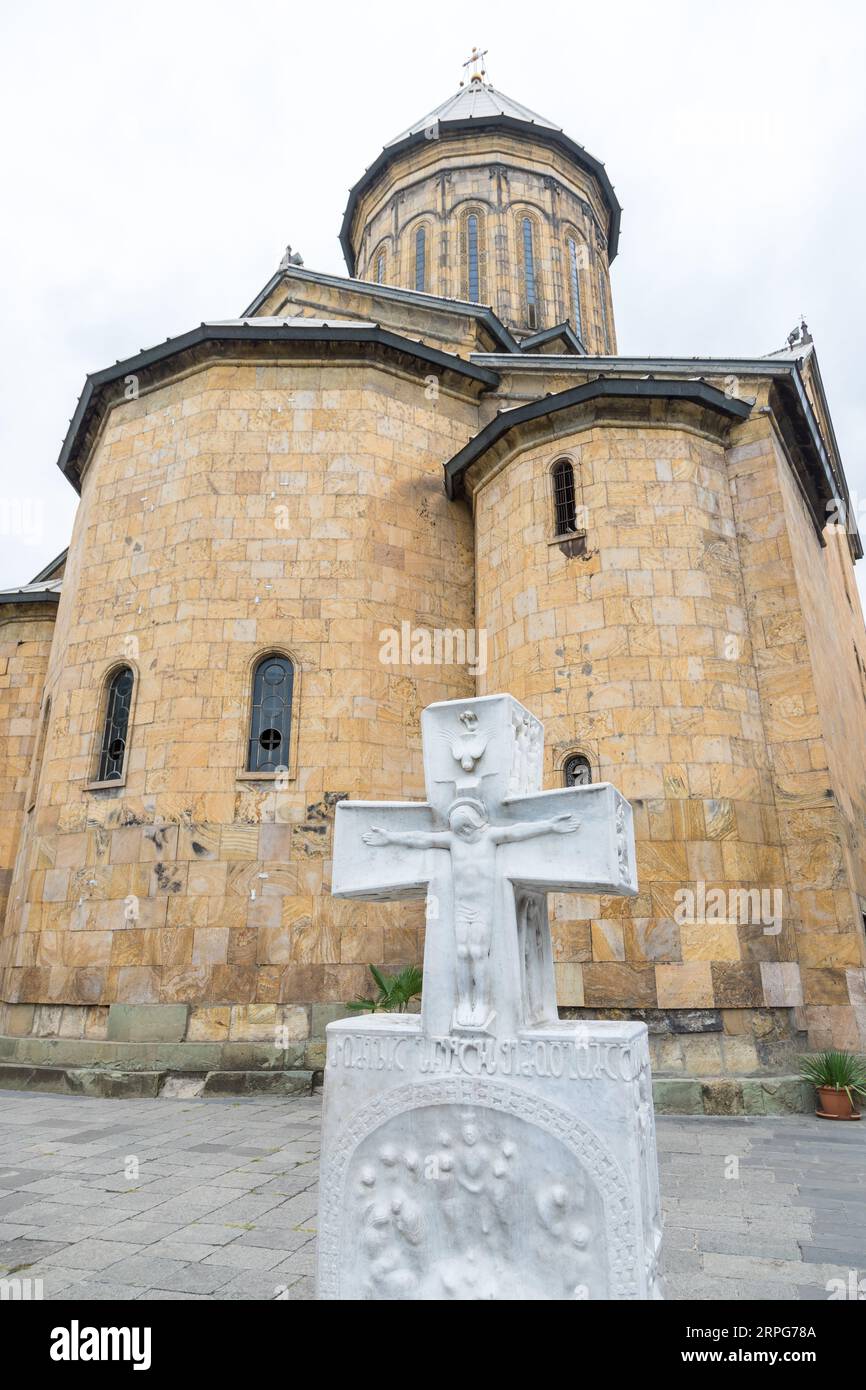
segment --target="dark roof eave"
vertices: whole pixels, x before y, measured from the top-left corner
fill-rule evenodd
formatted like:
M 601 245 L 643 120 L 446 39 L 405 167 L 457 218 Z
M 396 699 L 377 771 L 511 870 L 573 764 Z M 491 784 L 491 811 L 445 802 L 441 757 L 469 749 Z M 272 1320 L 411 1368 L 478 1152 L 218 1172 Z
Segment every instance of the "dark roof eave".
M 209 342 L 271 342 L 278 344 L 287 342 L 366 344 L 374 344 L 415 357 L 421 362 L 466 378 L 486 388 L 498 386 L 500 378 L 498 372 L 378 327 L 313 327 L 242 324 L 201 325 L 193 330 L 88 376 L 57 462 L 66 477 L 76 486 L 81 479 L 74 463 L 76 446 L 98 391 L 116 381 Z
M 816 357 L 812 368 L 825 411 L 830 437 L 830 450 L 826 448 L 819 423 L 806 390 L 799 358 L 791 373 L 799 403 L 807 422 L 813 444 L 832 498 L 844 500 L 847 531 L 855 560 L 864 558 L 864 550 L 858 527 L 852 523 L 849 490 L 841 462 L 833 424 Z M 839 471 L 837 472 L 834 459 L 839 461 Z
M 0 592 L 0 606 L 14 604 L 37 604 L 50 603 L 56 605 L 59 601 L 60 595 L 58 591 L 53 589 L 45 589 L 30 592 L 22 591 L 16 591 Z
M 481 129 L 501 129 L 531 136 L 535 140 L 555 146 L 567 154 L 582 168 L 592 175 L 600 185 L 609 213 L 607 240 L 608 263 L 612 262 L 617 253 L 622 210 L 604 166 L 562 131 L 512 117 L 497 115 L 439 122 L 439 133 L 460 134 Z M 423 129 L 410 134 L 395 144 L 386 146 L 351 189 L 340 232 L 340 240 L 346 264 L 351 275 L 356 270 L 351 239 L 351 229 L 356 209 L 361 197 L 393 159 L 417 145 L 429 143 Z
M 626 399 L 642 398 L 686 400 L 734 419 L 743 420 L 751 413 L 751 404 L 725 395 L 715 388 L 703 382 L 683 380 L 669 381 L 600 378 L 582 385 L 500 413 L 445 465 L 445 486 L 448 497 L 453 500 L 458 494 L 463 473 L 495 443 L 516 426 L 601 398 Z

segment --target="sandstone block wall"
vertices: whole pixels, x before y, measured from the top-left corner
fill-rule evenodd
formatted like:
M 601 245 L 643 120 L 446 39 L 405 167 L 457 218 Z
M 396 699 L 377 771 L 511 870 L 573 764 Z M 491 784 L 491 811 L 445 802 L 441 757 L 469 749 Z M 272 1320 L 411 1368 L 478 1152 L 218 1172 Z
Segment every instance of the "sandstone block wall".
M 856 1046 L 856 1004 L 863 944 L 862 928 L 854 919 L 854 880 L 842 846 L 862 837 L 862 693 L 854 688 L 856 668 L 835 625 L 816 622 L 820 603 L 843 594 L 839 553 L 823 551 L 795 493 L 788 463 L 768 449 L 766 416 L 725 440 L 674 426 L 593 424 L 548 444 L 521 447 L 473 479 L 479 622 L 489 630 L 491 661 L 484 689 L 510 689 L 546 722 L 549 784 L 556 785 L 569 752 L 588 755 L 597 779 L 612 781 L 630 798 L 635 811 L 640 895 L 635 901 L 565 895 L 554 902 L 559 1003 L 580 1009 L 714 1010 L 707 1027 L 723 1034 L 697 1044 L 711 1070 L 746 1070 L 806 1024 L 813 1042 Z M 572 458 L 587 514 L 588 555 L 569 559 L 554 542 L 549 468 L 561 456 Z M 697 905 L 703 894 L 723 891 L 726 911 L 712 907 L 704 921 L 689 922 L 678 890 L 689 889 Z M 839 787 L 830 785 L 829 750 L 833 742 L 849 748 L 849 771 Z M 822 685 L 840 731 L 827 737 L 814 687 Z M 656 1043 L 656 1064 L 681 1059 L 682 1042 Z M 791 1009 L 790 1026 L 766 1025 L 766 1010 Z M 843 830 L 836 802 L 840 798 L 861 830 Z M 794 553 L 803 555 L 806 580 L 794 579 Z M 808 603 L 813 605 L 812 646 L 806 638 Z
M 471 523 L 442 493 L 441 460 L 464 443 L 475 426 L 476 406 L 444 391 L 428 400 L 423 381 L 372 365 L 317 366 L 226 363 L 206 366 L 112 410 L 86 474 L 45 687 L 53 702 L 38 799 L 24 839 L 2 946 L 4 997 L 11 1002 L 98 1011 L 110 1002 L 193 1004 L 199 1032 L 224 1028 L 223 1010 L 345 999 L 368 989 L 367 962 L 404 963 L 420 959 L 419 915 L 408 907 L 333 902 L 328 894 L 333 807 L 340 796 L 422 797 L 419 714 L 429 702 L 475 691 L 473 678 L 461 667 L 383 665 L 380 633 L 408 621 L 414 626 L 472 628 L 474 595 Z M 271 649 L 291 655 L 300 677 L 294 712 L 297 743 L 285 783 L 244 777 L 251 672 L 257 657 Z M 136 682 L 124 786 L 93 790 L 105 675 L 120 661 L 134 666 Z M 35 668 L 15 756 L 22 775 L 41 670 Z M 33 630 L 33 661 L 46 659 Z
M 866 640 L 847 539 L 827 529 L 821 546 L 780 444 L 766 416 L 745 423 L 728 456 L 743 578 L 749 597 L 749 623 L 784 861 L 788 911 L 802 982 L 802 1014 L 815 1047 L 866 1048 L 864 905 L 866 901 L 866 708 Z
M 9 892 L 33 781 L 39 770 L 34 757 L 37 749 L 45 677 L 54 629 L 55 606 L 47 604 L 5 605 L 0 618 L 0 926 L 4 919 Z

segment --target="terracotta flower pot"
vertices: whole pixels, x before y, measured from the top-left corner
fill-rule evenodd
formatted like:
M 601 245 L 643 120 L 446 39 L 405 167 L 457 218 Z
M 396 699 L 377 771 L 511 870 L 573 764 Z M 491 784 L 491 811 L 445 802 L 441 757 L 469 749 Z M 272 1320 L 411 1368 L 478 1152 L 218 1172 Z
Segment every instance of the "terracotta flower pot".
M 845 1090 L 828 1087 L 817 1087 L 818 1103 L 816 1114 L 823 1118 L 843 1120 L 855 1120 L 860 1118 L 859 1112 L 855 1111 L 848 1094 Z

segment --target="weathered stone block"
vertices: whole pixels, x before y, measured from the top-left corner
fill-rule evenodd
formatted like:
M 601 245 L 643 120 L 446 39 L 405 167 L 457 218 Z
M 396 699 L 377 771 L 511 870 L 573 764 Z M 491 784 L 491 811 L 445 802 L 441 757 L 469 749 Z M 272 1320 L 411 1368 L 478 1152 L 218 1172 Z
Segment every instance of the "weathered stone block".
M 188 1009 L 187 1004 L 151 1004 L 141 1005 L 114 1003 L 109 1008 L 107 1038 L 112 1041 L 131 1042 L 179 1042 L 184 1039 L 187 1025 Z
M 703 1114 L 703 1101 L 701 1083 L 694 1079 L 660 1077 L 656 1076 L 653 1081 L 653 1100 L 657 1112 L 661 1114 Z
M 701 1086 L 704 1113 L 710 1115 L 736 1115 L 744 1112 L 744 1105 L 742 1083 L 732 1080 L 720 1078 L 702 1081 Z

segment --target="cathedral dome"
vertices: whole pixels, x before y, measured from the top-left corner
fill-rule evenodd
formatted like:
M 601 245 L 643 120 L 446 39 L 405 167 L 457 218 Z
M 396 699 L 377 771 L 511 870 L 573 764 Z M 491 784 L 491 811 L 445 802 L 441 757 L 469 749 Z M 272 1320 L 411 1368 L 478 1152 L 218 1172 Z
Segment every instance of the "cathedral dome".
M 560 128 L 529 108 L 501 93 L 490 84 L 475 80 L 465 84 L 426 116 L 386 144 L 386 149 L 411 136 L 426 132 L 434 123 L 452 122 L 470 119 L 491 122 L 503 117 L 531 123 L 562 133 Z
M 529 334 L 568 321 L 589 352 L 615 351 L 608 269 L 617 249 L 621 209 L 603 165 L 553 122 L 503 93 L 477 74 L 459 90 L 391 140 L 351 190 L 340 236 L 349 272 L 361 278 L 451 298 L 486 303 L 518 334 Z

